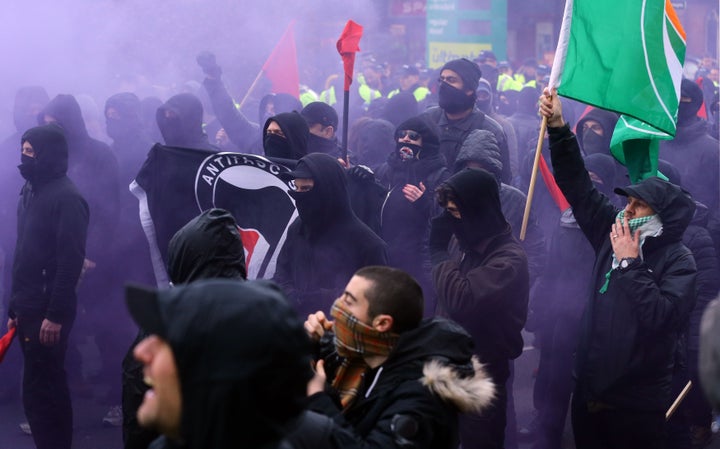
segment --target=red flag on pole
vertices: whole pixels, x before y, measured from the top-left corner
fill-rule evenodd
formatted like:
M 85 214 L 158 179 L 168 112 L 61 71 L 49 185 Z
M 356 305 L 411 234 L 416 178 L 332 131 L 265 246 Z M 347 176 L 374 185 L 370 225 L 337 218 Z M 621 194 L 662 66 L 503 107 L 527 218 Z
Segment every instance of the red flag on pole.
M 17 328 L 14 327 L 8 331 L 0 340 L 0 363 L 3 360 L 9 348 L 15 334 Z
M 344 91 L 348 92 L 352 82 L 354 69 L 355 53 L 360 51 L 359 44 L 363 31 L 363 27 L 350 19 L 346 24 L 344 29 L 337 43 L 337 49 L 343 60 L 345 78 L 344 87 Z
M 539 168 L 544 181 L 552 198 L 562 212 L 571 207 L 561 191 L 555 180 L 554 176 L 551 172 L 544 158 L 541 155 L 539 162 Z
M 294 28 L 295 20 L 291 21 L 282 37 L 264 64 L 262 70 L 267 78 L 272 82 L 271 91 L 274 93 L 286 93 L 299 98 L 299 79 L 296 47 L 294 37 Z

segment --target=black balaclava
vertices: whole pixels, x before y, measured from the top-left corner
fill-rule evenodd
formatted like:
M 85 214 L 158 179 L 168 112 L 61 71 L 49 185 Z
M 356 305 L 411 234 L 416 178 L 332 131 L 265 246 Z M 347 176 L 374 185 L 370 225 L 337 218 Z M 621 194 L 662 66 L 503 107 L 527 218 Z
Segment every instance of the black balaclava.
M 529 86 L 522 89 L 517 96 L 517 112 L 536 116 L 538 112 L 538 99 L 540 95 L 540 91 L 536 88 Z
M 466 168 L 451 177 L 445 182 L 454 192 L 458 200 L 458 207 L 461 214 L 461 219 L 455 219 L 446 212 L 452 220 L 454 234 L 463 249 L 471 249 L 481 241 L 509 231 L 509 226 L 502 212 L 500 201 L 498 184 L 494 176 L 486 170 Z
M 451 70 L 458 74 L 463 81 L 463 90 L 457 89 L 445 82 L 441 82 L 438 90 L 439 102 L 439 106 L 448 113 L 457 113 L 465 111 L 474 107 L 476 96 L 475 92 L 478 86 L 479 80 L 482 74 L 477 64 L 464 58 L 453 60 L 448 62 L 441 68 L 440 73 L 444 70 Z M 472 91 L 471 95 L 465 94 L 468 90 Z
M 409 130 L 414 131 L 420 134 L 422 138 L 422 146 L 400 142 L 396 140 L 396 145 L 395 158 L 402 162 L 425 159 L 438 154 L 439 144 L 439 140 L 437 132 L 426 122 L 418 116 L 409 119 L 399 124 L 396 130 L 396 134 L 401 131 Z
M 13 114 L 14 123 L 16 130 L 22 132 L 37 125 L 37 114 L 46 106 L 50 99 L 44 88 L 39 86 L 26 86 L 18 89 L 15 96 Z
M 595 153 L 589 155 L 584 158 L 585 166 L 587 171 L 595 173 L 603 183 L 601 185 L 595 184 L 596 187 L 604 194 L 609 197 L 613 195 L 612 191 L 615 178 L 615 160 L 608 154 Z
M 304 227 L 314 233 L 321 231 L 336 222 L 352 214 L 347 188 L 347 182 L 345 172 L 336 159 L 326 154 L 320 153 L 312 153 L 305 156 L 298 162 L 295 171 L 303 171 L 311 173 L 314 184 L 313 188 L 306 192 L 289 191 L 290 196 L 294 199 L 299 215 Z
M 194 282 L 200 279 L 215 278 L 246 278 L 247 273 L 245 262 L 244 249 L 235 219 L 228 211 L 216 208 L 207 210 L 193 219 L 175 233 L 168 245 L 168 274 L 170 279 L 175 285 Z
M 306 120 L 297 112 L 283 112 L 267 119 L 263 128 L 263 145 L 265 156 L 273 158 L 277 158 L 293 160 L 298 160 L 308 153 L 307 147 L 309 138 L 309 130 Z M 275 121 L 283 132 L 285 136 L 285 138 L 272 134 L 266 133 L 271 121 Z
M 170 146 L 190 148 L 205 148 L 209 146 L 207 137 L 203 130 L 203 109 L 202 104 L 198 98 L 192 94 L 188 93 L 181 93 L 170 98 L 163 105 L 157 109 L 156 117 L 157 123 L 166 145 Z M 166 112 L 170 112 L 170 117 L 167 116 Z
M 138 137 L 143 134 L 141 116 L 142 116 L 140 99 L 133 93 L 127 92 L 122 92 L 109 97 L 105 104 L 106 131 L 108 136 L 115 141 L 124 141 L 131 140 Z M 117 118 L 111 118 L 106 115 L 109 108 L 115 109 L 120 117 Z
M 576 129 L 578 142 L 583 151 L 586 155 L 598 153 L 603 154 L 609 154 L 610 143 L 613 132 L 618 119 L 618 115 L 612 112 L 596 108 L 594 108 L 578 121 Z M 589 129 L 583 132 L 583 124 L 589 120 L 595 120 L 602 126 L 604 133 L 603 137 Z
M 27 141 L 32 145 L 35 155 L 34 159 L 21 154 L 21 164 L 19 168 L 21 175 L 33 185 L 38 185 L 66 175 L 68 166 L 68 145 L 62 128 L 56 124 L 50 124 L 32 128 L 24 133 L 21 140 L 21 144 Z
M 681 82 L 681 99 L 678 110 L 678 126 L 681 126 L 692 121 L 694 121 L 698 111 L 703 103 L 703 95 L 702 91 L 698 85 L 690 80 L 683 78 Z M 691 101 L 683 101 L 682 98 L 687 98 Z

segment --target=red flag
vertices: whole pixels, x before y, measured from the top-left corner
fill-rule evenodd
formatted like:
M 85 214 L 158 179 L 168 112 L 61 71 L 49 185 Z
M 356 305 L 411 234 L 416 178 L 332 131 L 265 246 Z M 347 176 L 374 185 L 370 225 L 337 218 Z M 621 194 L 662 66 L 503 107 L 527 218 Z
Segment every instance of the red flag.
M 0 363 L 4 359 L 5 355 L 9 348 L 15 334 L 17 328 L 14 327 L 8 331 L 0 340 Z
M 352 82 L 355 57 L 355 53 L 360 51 L 359 44 L 363 31 L 363 27 L 350 19 L 346 24 L 344 29 L 337 43 L 337 49 L 342 58 L 344 67 L 345 78 L 344 91 L 348 92 Z
M 545 160 L 541 155 L 539 162 L 539 167 L 544 181 L 552 198 L 562 212 L 571 207 L 562 193 L 547 165 Z
M 299 98 L 299 79 L 296 47 L 294 37 L 294 26 L 295 22 L 293 19 L 288 26 L 285 32 L 269 57 L 263 65 L 262 70 L 266 77 L 272 82 L 271 91 L 274 93 L 286 93 Z

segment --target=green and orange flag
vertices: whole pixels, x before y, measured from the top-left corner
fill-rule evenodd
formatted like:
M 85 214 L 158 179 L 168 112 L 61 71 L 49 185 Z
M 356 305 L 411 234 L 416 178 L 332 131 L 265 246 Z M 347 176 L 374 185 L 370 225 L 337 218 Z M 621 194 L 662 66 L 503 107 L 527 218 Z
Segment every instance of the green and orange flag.
M 675 134 L 685 48 L 685 33 L 669 0 L 567 0 L 557 49 L 549 84 L 550 89 L 556 87 L 560 95 L 621 114 L 612 138 L 611 149 L 614 156 L 627 167 L 632 183 L 657 174 L 657 164 L 659 140 L 672 139 Z

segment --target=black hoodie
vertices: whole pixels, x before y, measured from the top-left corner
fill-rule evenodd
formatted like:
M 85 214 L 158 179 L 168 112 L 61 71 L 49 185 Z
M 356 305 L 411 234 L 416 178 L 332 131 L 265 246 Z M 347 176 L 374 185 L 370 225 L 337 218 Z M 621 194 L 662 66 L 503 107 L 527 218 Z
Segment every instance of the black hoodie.
M 77 296 L 75 291 L 83 264 L 89 215 L 87 204 L 66 174 L 68 162 L 68 148 L 62 129 L 56 125 L 46 125 L 27 130 L 21 141 L 30 143 L 35 151 L 35 176 L 24 187 L 18 210 L 18 231 L 13 270 L 9 315 L 13 317 L 28 315 L 34 318 L 46 318 L 54 323 L 71 324 L 75 317 Z
M 337 161 L 327 154 L 313 153 L 302 158 L 298 163 L 297 170 L 309 170 L 315 183 L 309 192 L 290 192 L 298 208 L 299 216 L 288 229 L 287 237 L 279 255 L 274 280 L 280 284 L 301 314 L 313 313 L 319 310 L 327 311 L 335 298 L 340 294 L 351 277 L 359 268 L 370 265 L 385 265 L 387 261 L 384 242 L 356 217 L 350 207 L 344 171 Z
M 297 161 L 308 153 L 308 149 L 309 129 L 305 120 L 298 112 L 283 112 L 267 119 L 263 128 L 263 146 L 265 156 L 271 159 L 280 161 L 284 160 Z M 272 121 L 276 122 L 285 136 L 285 138 L 267 133 L 268 127 Z
M 100 259 L 107 255 L 107 247 L 114 237 L 120 209 L 119 199 L 120 187 L 118 163 L 110 148 L 104 143 L 92 138 L 88 135 L 78 102 L 72 95 L 60 94 L 50 101 L 38 117 L 39 123 L 43 125 L 46 115 L 54 118 L 63 129 L 66 137 L 69 151 L 68 166 L 68 177 L 73 180 L 81 194 L 87 201 L 91 212 L 87 246 L 87 258 L 100 263 L 101 268 L 104 264 Z
M 156 112 L 156 119 L 166 145 L 174 147 L 211 150 L 218 151 L 216 147 L 210 144 L 203 128 L 203 107 L 199 99 L 190 93 L 182 93 L 174 96 L 167 100 Z
M 523 342 L 521 331 L 526 321 L 529 291 L 529 278 L 527 258 L 521 246 L 512 236 L 510 228 L 502 213 L 496 178 L 485 170 L 463 169 L 445 182 L 457 195 L 461 219 L 452 218 L 446 211 L 444 215 L 452 227 L 454 236 L 445 260 L 436 253 L 432 259 L 437 262 L 433 269 L 433 278 L 438 298 L 438 315 L 455 320 L 471 334 L 475 343 L 475 350 L 483 363 L 501 363 L 517 357 L 521 354 Z

